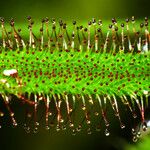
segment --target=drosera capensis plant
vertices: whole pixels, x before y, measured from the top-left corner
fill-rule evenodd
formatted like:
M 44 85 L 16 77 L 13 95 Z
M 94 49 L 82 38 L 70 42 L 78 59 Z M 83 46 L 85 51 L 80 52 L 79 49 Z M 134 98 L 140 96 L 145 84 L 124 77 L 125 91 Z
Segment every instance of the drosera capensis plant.
M 125 128 L 125 124 L 121 117 L 120 104 L 121 102 L 131 114 L 134 121 L 140 112 L 140 124 L 145 132 L 146 128 L 145 109 L 149 106 L 150 76 L 150 36 L 148 22 L 148 17 L 144 18 L 143 23 L 138 24 L 134 17 L 127 19 L 122 23 L 113 18 L 111 23 L 105 32 L 103 29 L 103 22 L 94 18 L 88 22 L 87 26 L 78 25 L 77 21 L 73 21 L 72 26 L 68 27 L 66 23 L 62 20 L 56 21 L 55 19 L 49 20 L 48 18 L 42 19 L 41 25 L 38 36 L 33 31 L 34 23 L 31 17 L 28 17 L 28 37 L 24 37 L 21 29 L 16 29 L 14 19 L 10 19 L 10 30 L 6 28 L 4 18 L 0 18 L 1 24 L 0 62 L 0 91 L 1 101 L 9 113 L 13 127 L 20 124 L 13 110 L 12 101 L 18 101 L 25 110 L 24 129 L 28 132 L 32 131 L 37 133 L 39 125 L 44 123 L 47 130 L 54 126 L 58 132 L 60 130 L 70 129 L 74 135 L 82 129 L 82 126 L 86 126 L 89 135 L 92 131 L 91 125 L 98 131 L 101 129 L 102 123 L 105 127 L 105 135 L 109 136 L 110 132 L 109 127 L 111 123 L 107 115 L 108 111 L 112 108 L 114 114 L 118 120 L 121 128 Z M 135 142 L 140 133 L 133 126 L 132 130 Z M 1 109 L 0 114 L 1 118 L 6 115 Z M 42 115 L 39 115 L 39 110 L 42 104 Z M 95 116 L 98 123 L 92 119 Z

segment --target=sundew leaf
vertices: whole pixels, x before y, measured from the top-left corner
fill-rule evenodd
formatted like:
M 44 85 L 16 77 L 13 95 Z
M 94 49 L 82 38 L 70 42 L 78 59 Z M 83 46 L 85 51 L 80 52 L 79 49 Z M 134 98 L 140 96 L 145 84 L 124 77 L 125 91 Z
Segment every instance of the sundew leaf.
M 4 19 L 1 17 L 1 28 L 2 34 L 0 52 L 0 91 L 3 102 L 9 112 L 13 125 L 16 126 L 17 122 L 10 104 L 13 100 L 13 95 L 31 111 L 26 116 L 30 121 L 25 122 L 25 130 L 30 132 L 30 127 L 33 126 L 33 132 L 37 132 L 40 118 L 37 114 L 39 105 L 41 106 L 43 102 L 45 113 L 41 115 L 44 116 L 46 129 L 49 129 L 50 125 L 49 117 L 52 117 L 51 124 L 56 121 L 56 130 L 58 131 L 64 127 L 69 126 L 74 135 L 77 131 L 79 127 L 80 129 L 84 123 L 87 125 L 87 132 L 91 134 L 92 119 L 95 114 L 103 120 L 105 128 L 105 136 L 110 135 L 109 128 L 109 119 L 107 118 L 108 106 L 110 106 L 118 120 L 121 128 L 125 128 L 125 124 L 122 120 L 120 113 L 120 103 L 124 105 L 131 114 L 133 119 L 140 118 L 143 131 L 147 128 L 145 116 L 145 109 L 149 106 L 148 102 L 150 85 L 150 54 L 149 50 L 150 40 L 150 36 L 148 28 L 148 18 L 144 18 L 144 23 L 137 25 L 134 17 L 127 19 L 120 26 L 115 18 L 112 19 L 112 23 L 105 30 L 101 20 L 92 19 L 86 27 L 79 25 L 75 22 L 68 27 L 66 23 L 61 20 L 57 23 L 53 18 L 50 23 L 48 18 L 42 20 L 38 36 L 33 31 L 34 24 L 32 19 L 29 15 L 28 20 L 29 38 L 24 38 L 21 34 L 21 30 L 17 30 L 14 19 L 11 19 L 10 24 L 11 32 L 6 28 Z M 80 109 L 81 120 L 76 122 L 73 118 L 73 113 L 78 113 L 77 109 Z M 102 124 L 97 124 L 95 128 L 99 128 Z M 140 116 L 136 111 L 140 111 Z

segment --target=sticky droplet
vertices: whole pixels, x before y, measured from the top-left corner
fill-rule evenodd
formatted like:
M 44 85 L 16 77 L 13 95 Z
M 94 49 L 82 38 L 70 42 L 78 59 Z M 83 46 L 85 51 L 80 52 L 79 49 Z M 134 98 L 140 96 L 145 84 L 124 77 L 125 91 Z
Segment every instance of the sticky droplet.
M 135 135 L 136 135 L 136 131 L 133 127 L 132 129 L 132 134 Z
M 86 121 L 88 125 L 89 124 L 92 122 L 89 120 Z
M 133 114 L 133 118 L 137 119 L 135 118 L 137 118 L 137 114 L 134 112 Z
M 122 130 L 123 128 L 124 130 L 125 126 L 122 122 L 120 126 Z
M 133 136 L 133 140 L 132 138 L 133 142 L 137 142 L 138 138 L 135 136 Z
M 60 130 L 61 129 L 59 125 L 56 126 L 56 131 L 59 132 Z
M 82 127 L 83 126 L 79 125 L 76 130 L 79 132 L 81 131 Z
M 69 124 L 70 129 L 71 128 L 75 126 L 74 125 L 71 121 Z
M 88 127 L 87 132 L 89 135 L 92 134 L 91 128 L 89 128 Z
M 39 126 L 39 122 L 35 122 L 35 126 Z
M 105 130 L 105 135 L 108 136 L 110 135 L 110 131 L 109 133 L 108 129 Z
M 63 123 L 65 121 L 62 119 L 60 119 L 60 123 Z
M 33 133 L 38 133 L 38 128 L 36 126 L 33 131 Z
M 72 131 L 72 135 L 76 135 L 76 130 L 74 128 Z
M 86 106 L 82 106 L 82 110 L 86 110 Z
M 49 112 L 48 115 L 51 116 L 52 116 L 52 112 Z
M 26 133 L 30 133 L 30 127 L 26 127 L 25 129 Z
M 47 124 L 45 128 L 47 130 L 49 130 L 50 128 Z
M 97 116 L 100 114 L 97 112 L 94 113 L 96 117 Z
M 138 139 L 141 135 L 141 132 L 139 131 L 137 134 Z
M 17 122 L 13 122 L 13 126 L 16 127 L 18 125 Z
M 143 132 L 144 131 L 148 130 L 147 129 L 147 123 L 145 121 L 142 125 Z
M 11 111 L 10 116 L 13 117 L 14 115 L 13 111 L 12 113 Z
M 62 130 L 66 130 L 67 129 L 65 124 L 64 126 L 63 124 L 62 129 Z
M 4 115 L 4 113 L 2 112 L 0 112 L 0 117 L 3 117 Z

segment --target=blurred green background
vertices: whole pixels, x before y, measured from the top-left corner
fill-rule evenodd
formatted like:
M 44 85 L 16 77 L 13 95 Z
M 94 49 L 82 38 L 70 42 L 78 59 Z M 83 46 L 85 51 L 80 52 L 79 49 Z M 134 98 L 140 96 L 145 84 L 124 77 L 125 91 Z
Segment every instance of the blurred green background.
M 140 19 L 146 16 L 150 16 L 149 5 L 150 7 L 150 0 L 88 0 L 28 0 L 0 0 L 0 16 L 1 16 L 8 20 L 12 17 L 19 22 L 23 23 L 26 22 L 26 18 L 29 14 L 36 20 L 40 20 L 44 17 L 53 17 L 58 19 L 61 18 L 66 20 L 71 21 L 75 19 L 82 21 L 84 21 L 93 17 L 99 18 L 104 20 L 107 19 L 111 19 L 112 17 L 123 18 L 130 17 L 135 14 L 135 17 Z M 131 134 L 127 131 L 129 131 L 128 127 L 123 131 L 120 130 L 118 126 L 113 125 L 110 137 L 106 138 L 103 131 L 96 133 L 91 134 L 93 135 L 87 135 L 86 132 L 81 133 L 75 136 L 70 135 L 70 133 L 66 132 L 62 133 L 58 133 L 54 131 L 50 133 L 43 131 L 37 134 L 29 134 L 25 133 L 23 129 L 19 128 L 15 129 L 9 128 L 4 128 L 0 130 L 1 148 L 5 150 L 9 149 L 14 150 L 75 150 L 79 149 L 86 150 L 105 150 L 109 149 L 114 150 L 119 150 L 124 149 L 125 145 L 131 141 Z
M 74 19 L 90 19 L 94 17 L 105 19 L 107 18 L 108 19 L 115 16 L 116 17 L 130 17 L 133 15 L 138 16 L 136 17 L 141 17 L 150 15 L 149 8 L 150 1 L 148 0 L 95 0 L 35 0 L 6 0 L 0 2 L 1 7 L 0 12 L 0 16 L 7 18 L 15 17 L 18 21 L 23 21 L 26 17 L 26 16 L 30 15 L 37 19 L 40 19 L 47 16 L 50 17 L 63 18 L 67 20 Z

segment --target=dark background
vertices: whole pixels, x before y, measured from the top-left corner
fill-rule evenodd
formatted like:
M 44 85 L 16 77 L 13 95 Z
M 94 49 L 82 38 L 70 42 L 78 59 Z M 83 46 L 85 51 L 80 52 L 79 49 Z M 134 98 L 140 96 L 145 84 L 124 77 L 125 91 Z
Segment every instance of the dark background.
M 146 16 L 150 16 L 150 9 L 149 11 L 150 4 L 150 0 L 90 0 L 92 1 L 84 0 L 29 0 L 31 1 L 23 0 L 0 0 L 0 16 L 9 19 L 13 17 L 19 22 L 23 22 L 26 20 L 26 16 L 30 15 L 37 20 L 38 20 L 44 17 L 49 17 L 62 18 L 66 20 L 70 20 L 74 19 L 83 20 L 90 19 L 93 17 L 104 19 L 109 19 L 113 17 L 125 18 L 134 15 L 138 18 L 142 18 Z M 54 131 L 48 133 L 43 130 L 37 134 L 28 134 L 21 128 L 13 129 L 10 127 L 5 127 L 0 130 L 0 149 L 5 150 L 58 150 L 91 150 L 101 150 L 109 149 L 113 150 L 117 149 L 119 150 L 123 149 L 124 145 L 130 141 L 131 139 L 130 129 L 127 121 L 124 119 L 127 124 L 127 128 L 124 130 L 119 129 L 119 125 L 112 125 L 111 137 L 105 137 L 104 131 L 99 132 L 95 132 L 91 135 L 87 135 L 87 133 L 83 132 L 73 137 L 69 132 L 58 133 Z

